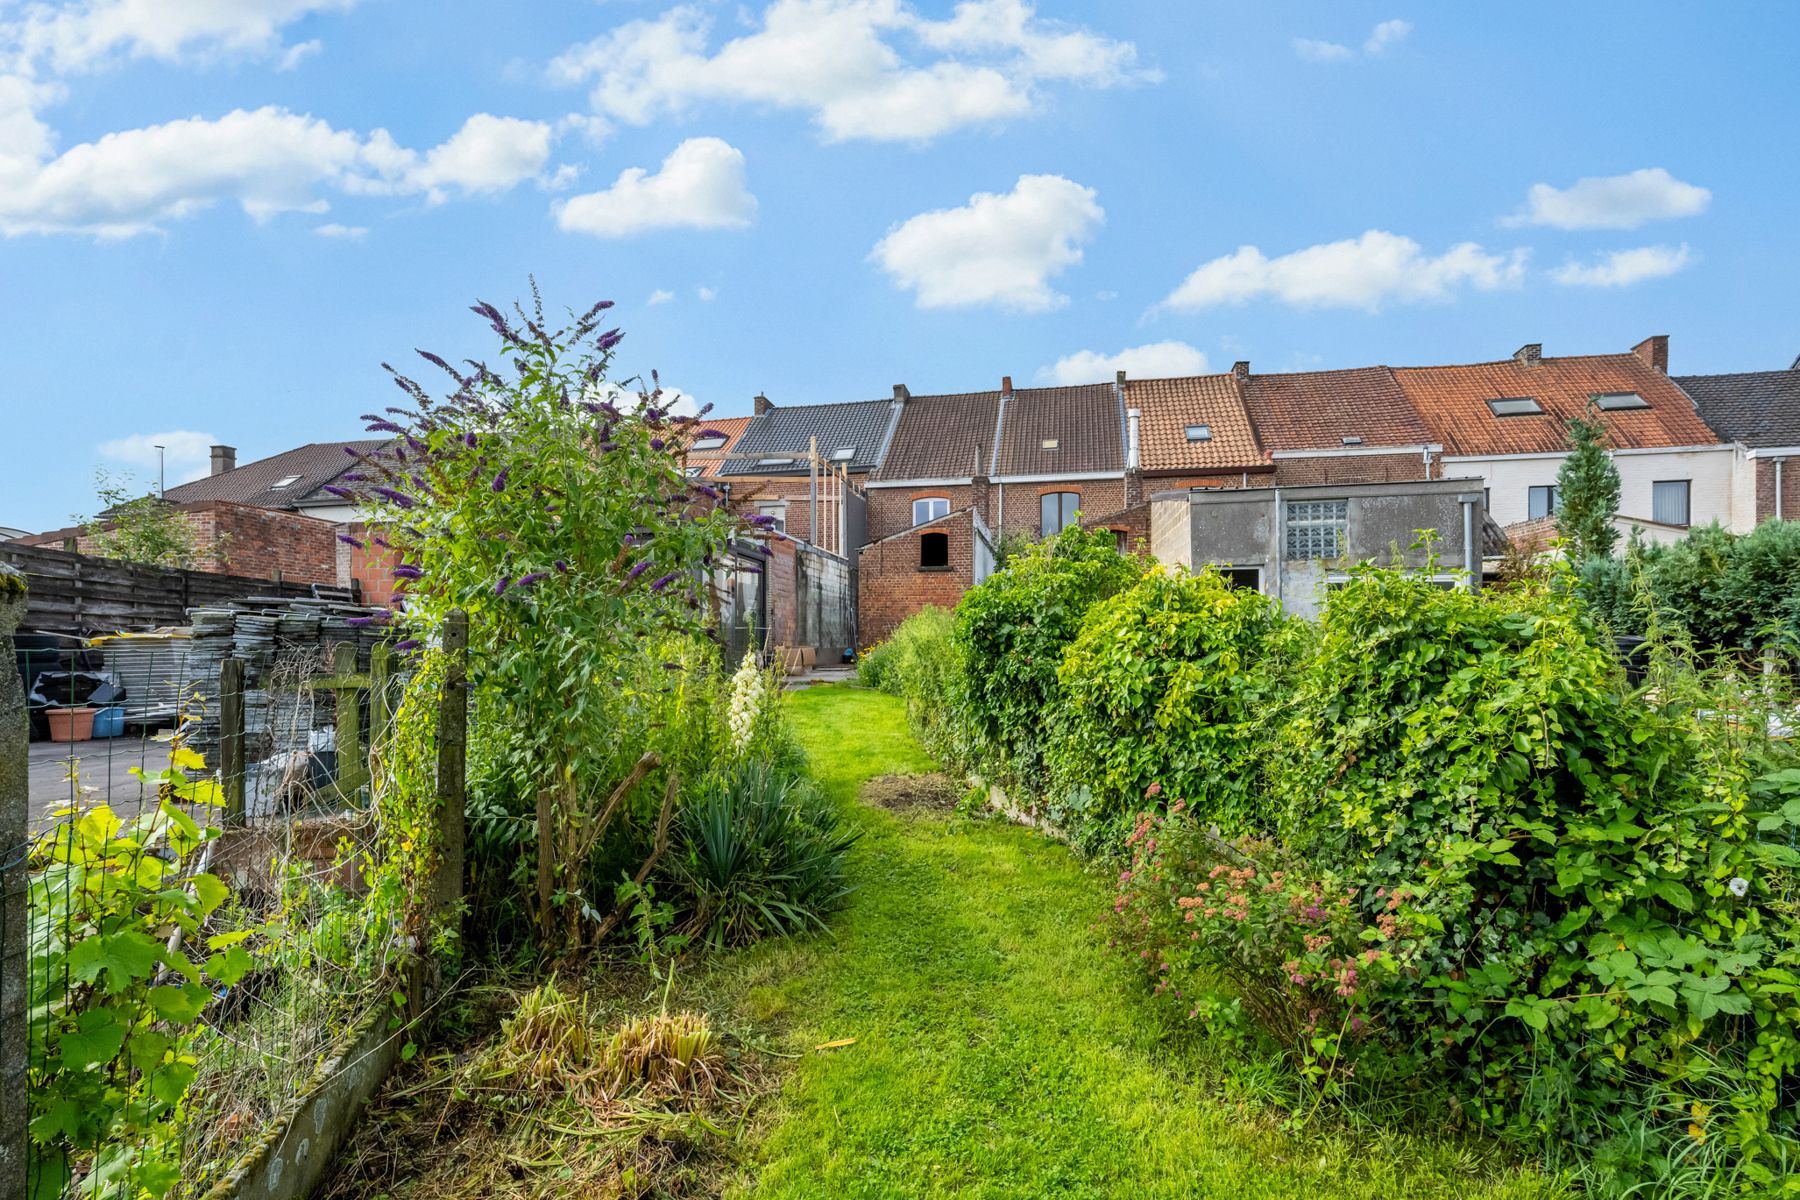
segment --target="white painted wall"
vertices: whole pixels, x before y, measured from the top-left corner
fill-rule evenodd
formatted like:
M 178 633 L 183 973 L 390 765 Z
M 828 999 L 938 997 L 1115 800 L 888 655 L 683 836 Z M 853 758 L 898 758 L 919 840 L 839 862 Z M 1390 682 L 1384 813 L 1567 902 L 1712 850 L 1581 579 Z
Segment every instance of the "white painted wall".
M 1690 523 L 1696 527 L 1716 520 L 1733 531 L 1746 532 L 1754 523 L 1753 507 L 1745 507 L 1739 480 L 1746 465 L 1731 445 L 1689 450 L 1616 451 L 1613 457 L 1621 478 L 1620 516 L 1648 520 L 1652 515 L 1652 484 L 1657 481 L 1685 479 L 1690 481 Z M 1480 476 L 1489 490 L 1489 513 L 1503 527 L 1529 518 L 1528 488 L 1555 484 L 1564 454 L 1488 457 L 1447 456 L 1443 459 L 1445 476 Z

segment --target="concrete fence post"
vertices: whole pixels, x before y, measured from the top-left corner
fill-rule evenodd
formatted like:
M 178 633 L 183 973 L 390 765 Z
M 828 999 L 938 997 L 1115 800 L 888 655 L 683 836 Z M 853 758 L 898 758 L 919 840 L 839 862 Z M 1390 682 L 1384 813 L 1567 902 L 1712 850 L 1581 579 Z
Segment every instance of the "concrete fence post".
M 14 633 L 25 611 L 26 589 L 24 574 L 0 563 L 0 1200 L 24 1200 L 29 1191 L 27 1126 L 28 892 L 27 841 L 29 835 L 28 752 L 29 729 L 24 692 L 15 665 Z

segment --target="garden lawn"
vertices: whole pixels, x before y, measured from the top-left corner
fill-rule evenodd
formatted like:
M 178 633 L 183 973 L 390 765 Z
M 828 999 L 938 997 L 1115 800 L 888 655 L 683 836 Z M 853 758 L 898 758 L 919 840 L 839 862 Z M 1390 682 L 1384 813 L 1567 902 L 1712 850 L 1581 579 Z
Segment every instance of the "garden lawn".
M 744 953 L 734 969 L 752 1020 L 783 1031 L 774 1044 L 799 1057 L 779 1096 L 762 1112 L 732 1195 L 751 1197 L 1181 1197 L 1483 1198 L 1560 1196 L 1560 1184 L 1505 1162 L 1490 1144 L 1396 1131 L 1349 1130 L 1322 1119 L 1298 1133 L 1282 1129 L 1285 1114 L 1254 1099 L 1255 1065 L 1231 1079 L 1193 1027 L 1176 1028 L 1091 927 L 1112 893 L 1063 846 L 1019 827 L 930 811 L 890 812 L 858 801 L 860 784 L 879 774 L 934 768 L 908 733 L 900 701 L 873 691 L 833 685 L 794 693 L 789 714 L 822 788 L 852 811 L 864 833 L 852 856 L 853 896 L 826 936 L 767 943 Z

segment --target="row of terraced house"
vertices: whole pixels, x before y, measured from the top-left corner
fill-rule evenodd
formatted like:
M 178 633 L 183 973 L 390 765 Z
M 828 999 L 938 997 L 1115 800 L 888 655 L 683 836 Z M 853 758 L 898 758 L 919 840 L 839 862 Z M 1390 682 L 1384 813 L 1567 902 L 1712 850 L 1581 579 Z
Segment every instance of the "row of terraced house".
M 688 474 L 706 478 L 732 508 L 773 517 L 758 581 L 727 581 L 756 591 L 764 637 L 783 644 L 812 640 L 822 661 L 878 640 L 927 603 L 949 607 L 993 569 L 1004 542 L 1052 535 L 1071 522 L 1113 531 L 1120 548 L 1186 564 L 1215 563 L 1233 579 L 1307 612 L 1353 561 L 1399 553 L 1414 567 L 1441 571 L 1446 586 L 1474 586 L 1511 539 L 1542 540 L 1553 523 L 1569 419 L 1597 412 L 1622 481 L 1619 528 L 1664 541 L 1711 522 L 1741 533 L 1762 520 L 1795 515 L 1782 478 L 1786 459 L 1800 454 L 1800 368 L 1705 376 L 1670 376 L 1668 337 L 1651 337 L 1624 353 L 1547 357 L 1532 343 L 1495 362 L 1263 374 L 1242 361 L 1223 374 L 1018 388 L 1004 377 L 995 389 L 919 396 L 898 384 L 887 399 L 783 406 L 757 395 L 752 416 L 712 420 L 686 448 Z M 219 447 L 212 476 L 167 491 L 168 500 L 234 531 L 233 555 L 260 556 L 340 585 L 355 581 L 372 601 L 386 595 L 383 563 L 358 560 L 335 535 L 357 512 L 321 491 L 348 463 L 337 442 L 315 444 L 240 467 Z M 840 604 L 843 621 L 783 611 Z M 1421 529 L 1436 531 L 1430 550 L 1413 548 Z M 71 542 L 68 530 L 26 540 Z

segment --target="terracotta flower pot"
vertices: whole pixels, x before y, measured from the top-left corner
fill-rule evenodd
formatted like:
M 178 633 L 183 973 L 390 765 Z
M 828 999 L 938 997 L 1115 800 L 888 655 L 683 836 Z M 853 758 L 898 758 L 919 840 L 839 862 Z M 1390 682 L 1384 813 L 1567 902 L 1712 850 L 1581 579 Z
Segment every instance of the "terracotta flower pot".
M 81 742 L 91 740 L 95 710 L 92 706 L 49 708 L 46 713 L 51 742 Z

